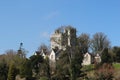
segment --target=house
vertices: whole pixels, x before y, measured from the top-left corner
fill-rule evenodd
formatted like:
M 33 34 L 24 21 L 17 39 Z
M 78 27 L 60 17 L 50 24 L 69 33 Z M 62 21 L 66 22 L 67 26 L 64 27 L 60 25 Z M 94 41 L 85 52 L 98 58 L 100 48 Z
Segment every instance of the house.
M 48 55 L 42 50 L 40 53 L 40 51 L 36 51 L 34 54 L 35 55 L 39 55 L 43 56 L 44 60 Z
M 53 64 L 55 67 L 56 61 L 57 60 L 59 60 L 59 57 L 62 50 L 58 50 L 52 49 L 52 50 L 49 56 L 50 63 L 53 67 Z M 89 54 L 88 52 L 84 54 L 84 56 L 83 60 L 82 65 L 88 65 L 92 64 L 93 60 L 94 62 L 94 57 L 90 52 Z
M 95 61 L 96 63 L 100 63 L 101 61 L 101 56 L 97 53 L 94 58 L 95 58 Z
M 83 62 L 82 65 L 90 65 L 92 62 L 92 55 L 91 54 L 87 52 L 87 53 L 84 54 Z
M 53 62 L 57 61 L 56 60 L 56 54 L 54 50 L 52 48 L 52 50 L 49 56 L 49 60 Z
M 58 61 L 60 54 L 60 52 L 63 50 L 56 49 L 52 49 L 52 50 L 49 56 L 49 60 L 55 63 L 57 59 Z
M 57 49 L 52 49 L 51 53 L 49 55 L 49 59 L 51 70 L 51 71 L 55 72 L 54 71 L 56 67 L 56 62 L 59 58 L 60 52 L 63 51 L 58 49 L 56 50 Z

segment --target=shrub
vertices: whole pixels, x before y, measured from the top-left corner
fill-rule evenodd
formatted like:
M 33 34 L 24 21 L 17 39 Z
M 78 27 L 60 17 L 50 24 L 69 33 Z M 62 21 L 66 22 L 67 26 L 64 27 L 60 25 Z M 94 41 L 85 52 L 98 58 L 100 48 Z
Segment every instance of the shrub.
M 97 69 L 96 68 L 95 75 L 96 79 L 99 80 L 112 80 L 113 78 L 114 69 L 112 65 L 113 64 L 106 64 L 106 63 L 102 65 Z

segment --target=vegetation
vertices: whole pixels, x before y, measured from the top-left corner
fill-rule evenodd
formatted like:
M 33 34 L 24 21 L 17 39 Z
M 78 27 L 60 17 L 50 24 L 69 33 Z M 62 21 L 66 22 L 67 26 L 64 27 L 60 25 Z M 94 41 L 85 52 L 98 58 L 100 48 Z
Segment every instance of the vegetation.
M 0 80 L 7 80 L 8 72 L 8 68 L 7 64 L 3 62 L 4 63 L 0 63 Z
M 16 69 L 13 63 L 11 63 L 9 69 L 8 76 L 8 80 L 15 80 L 16 75 L 17 73 L 16 74 Z
M 20 70 L 20 75 L 23 79 L 23 77 L 30 78 L 32 77 L 32 71 L 31 64 L 30 60 L 27 59 L 25 60 L 24 61 L 21 65 Z
M 110 54 L 109 52 L 108 54 L 108 48 L 105 48 L 102 53 L 101 60 L 101 62 L 102 64 L 107 63 L 112 63 L 112 58 Z
M 99 33 L 95 33 L 93 36 L 93 39 L 91 39 L 91 47 L 94 53 L 95 52 L 102 52 L 100 51 L 104 50 L 104 48 L 109 48 L 110 46 L 110 42 L 107 38 L 107 37 L 104 33 L 100 32 L 97 32 Z
M 79 48 L 80 46 L 83 54 L 84 53 L 85 53 L 89 51 L 90 45 L 90 38 L 89 34 L 83 33 L 78 37 L 77 41 L 78 43 Z
M 95 72 L 96 80 L 113 80 L 113 76 L 114 70 L 113 66 L 110 64 L 105 64 L 107 63 L 104 64 L 98 68 Z
M 40 55 L 34 55 L 30 57 L 31 66 L 33 70 L 34 74 L 35 72 L 34 76 L 37 78 L 39 78 L 40 74 L 39 72 L 41 71 L 39 71 L 42 65 L 43 61 L 43 57 Z
M 113 63 L 114 68 L 117 70 L 119 70 L 120 68 L 120 63 Z

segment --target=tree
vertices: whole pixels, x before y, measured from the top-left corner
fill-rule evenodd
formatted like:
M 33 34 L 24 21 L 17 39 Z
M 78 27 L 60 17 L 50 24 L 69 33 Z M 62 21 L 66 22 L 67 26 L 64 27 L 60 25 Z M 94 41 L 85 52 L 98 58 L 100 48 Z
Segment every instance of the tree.
M 8 50 L 5 52 L 4 59 L 8 66 L 9 66 L 12 60 L 13 63 L 14 59 L 15 55 L 16 57 L 16 51 L 15 51 L 11 49 L 9 50 Z
M 3 63 L 0 63 L 0 80 L 7 80 L 8 72 L 8 67 L 6 63 L 5 62 L 1 62 Z
M 5 78 L 7 78 L 8 75 L 8 66 L 9 68 L 10 70 L 11 63 L 14 65 L 15 69 L 15 73 L 18 74 L 19 74 L 20 67 L 22 63 L 23 63 L 25 59 L 21 58 L 19 58 L 21 57 L 17 55 L 17 52 L 11 49 L 12 50 L 8 50 L 4 53 L 6 54 L 0 55 L 0 58 L 1 70 L 0 69 L 1 73 L 5 76 Z M 6 80 L 6 79 L 0 79 L 2 80 Z M 1 77 L 2 78 L 2 74 Z M 2 68 L 3 67 L 5 68 Z M 3 71 L 2 72 L 2 70 L 3 70 Z M 7 75 L 7 76 L 6 76 L 6 75 Z
M 39 52 L 42 52 L 42 49 L 44 53 L 49 53 L 50 52 L 49 47 L 46 46 L 48 45 L 43 44 L 39 46 L 38 49 Z
M 113 48 L 109 48 L 108 51 L 109 55 L 110 53 L 111 59 L 113 62 L 116 62 L 116 54 L 117 53 L 113 52 Z
M 71 67 L 70 70 L 71 68 L 70 72 L 71 71 L 70 75 L 71 73 L 71 79 L 69 80 L 75 80 L 80 77 L 83 77 L 84 76 L 81 70 L 82 66 L 81 64 L 83 60 L 83 57 L 82 48 L 80 49 L 79 47 L 75 47 L 75 53 L 73 54 L 73 58 L 71 58 L 71 65 L 70 63 Z
M 113 47 L 113 51 L 115 55 L 114 59 L 115 61 L 116 62 L 120 62 L 120 47 L 116 46 Z
M 31 64 L 30 60 L 26 59 L 27 60 L 24 60 L 20 67 L 20 75 L 23 79 L 23 77 L 27 78 L 31 78 L 32 76 L 32 71 Z
M 16 69 L 13 63 L 11 63 L 9 67 L 8 78 L 8 80 L 15 80 L 16 74 Z
M 84 53 L 88 52 L 88 50 L 90 46 L 90 39 L 89 34 L 83 33 L 78 37 L 78 41 L 76 42 L 78 42 L 78 46 L 82 49 L 82 53 Z
M 104 33 L 100 32 L 97 33 L 93 35 L 93 39 L 91 41 L 92 45 L 91 43 L 91 47 L 93 51 L 94 52 L 100 52 L 105 48 L 109 48 L 110 46 L 110 42 L 107 38 L 107 37 Z
M 61 52 L 60 55 L 59 60 L 55 63 L 57 64 L 56 68 L 56 72 L 55 75 L 56 73 L 55 77 L 56 76 L 58 80 L 63 80 L 67 78 L 69 80 L 75 80 L 80 77 L 82 77 L 82 75 L 80 74 L 82 74 L 81 70 L 82 66 L 81 65 L 83 57 L 83 56 L 80 49 L 78 48 L 80 47 L 75 47 L 73 48 L 68 46 L 67 48 L 66 46 L 66 50 Z
M 68 79 L 70 76 L 69 72 L 70 64 L 68 54 L 69 54 L 68 51 L 68 47 L 65 51 L 61 51 L 61 53 L 59 53 L 59 60 L 56 61 L 56 70 L 54 74 L 54 76 L 52 76 L 52 79 L 65 80 L 66 76 Z
M 102 53 L 101 60 L 101 61 L 102 64 L 107 63 L 112 63 L 112 58 L 110 54 L 108 52 L 108 48 L 105 48 Z
M 47 56 L 44 60 L 44 62 L 43 62 L 41 67 L 40 70 L 42 73 L 41 72 L 42 76 L 46 76 L 47 78 L 47 79 L 51 80 L 51 74 L 50 65 L 49 58 Z
M 40 67 L 41 67 L 41 63 L 42 64 L 44 59 L 43 58 L 41 55 L 33 55 L 30 57 L 30 61 L 32 66 L 31 66 L 34 71 L 35 71 L 36 75 L 38 75 Z

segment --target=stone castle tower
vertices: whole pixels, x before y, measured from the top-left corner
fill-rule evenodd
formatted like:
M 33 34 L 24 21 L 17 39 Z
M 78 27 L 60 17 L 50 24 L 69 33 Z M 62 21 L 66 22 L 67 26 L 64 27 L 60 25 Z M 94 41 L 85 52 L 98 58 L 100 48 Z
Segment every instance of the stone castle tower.
M 76 29 L 70 26 L 65 26 L 67 27 L 63 27 L 56 29 L 58 30 L 55 30 L 54 34 L 52 34 L 50 38 L 51 44 L 51 48 L 54 49 L 56 48 L 61 49 L 65 49 L 66 46 L 75 46 L 76 44 Z

